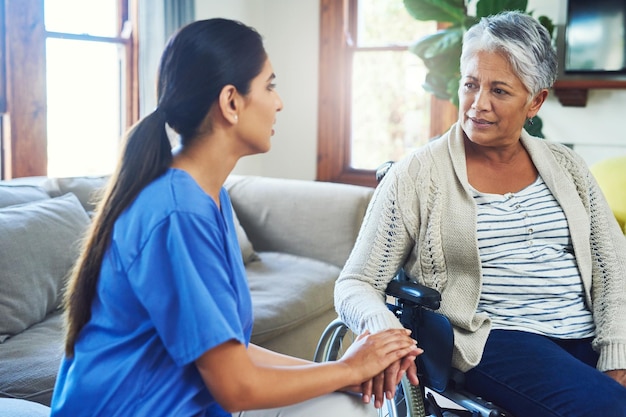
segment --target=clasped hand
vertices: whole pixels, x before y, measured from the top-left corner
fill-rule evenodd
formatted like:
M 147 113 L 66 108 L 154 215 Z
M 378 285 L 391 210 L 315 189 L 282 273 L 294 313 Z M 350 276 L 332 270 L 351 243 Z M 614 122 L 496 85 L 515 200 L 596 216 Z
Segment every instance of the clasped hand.
M 367 403 L 374 399 L 375 408 L 381 408 L 385 398 L 392 399 L 395 395 L 396 389 L 405 373 L 411 384 L 418 385 L 419 383 L 415 361 L 416 356 L 406 356 L 400 360 L 395 362 L 388 367 L 381 373 L 370 380 L 363 383 L 361 389 L 363 397 L 363 401 Z
M 373 397 L 376 408 L 381 408 L 385 398 L 390 399 L 394 397 L 396 389 L 402 378 L 406 374 L 411 384 L 418 385 L 417 368 L 415 364 L 416 357 L 422 353 L 422 349 L 417 348 L 399 359 L 394 361 L 381 372 L 372 378 L 365 381 L 359 386 L 346 387 L 344 390 L 362 394 L 363 402 L 370 403 Z M 365 332 L 356 339 L 358 341 L 369 335 L 369 332 Z

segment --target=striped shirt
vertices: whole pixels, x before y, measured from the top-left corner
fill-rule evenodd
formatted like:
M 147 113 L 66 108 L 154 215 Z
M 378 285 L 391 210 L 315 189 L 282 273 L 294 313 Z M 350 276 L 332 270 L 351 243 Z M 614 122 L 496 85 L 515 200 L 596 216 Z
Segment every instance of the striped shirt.
M 483 275 L 481 294 L 477 311 L 488 314 L 492 321 L 492 328 L 520 330 L 558 338 L 581 338 L 594 336 L 595 330 L 592 315 L 585 303 L 582 284 L 573 250 L 567 221 L 560 206 L 539 175 L 534 183 L 517 193 L 497 194 L 487 194 L 472 190 L 478 213 L 477 228 L 478 243 Z

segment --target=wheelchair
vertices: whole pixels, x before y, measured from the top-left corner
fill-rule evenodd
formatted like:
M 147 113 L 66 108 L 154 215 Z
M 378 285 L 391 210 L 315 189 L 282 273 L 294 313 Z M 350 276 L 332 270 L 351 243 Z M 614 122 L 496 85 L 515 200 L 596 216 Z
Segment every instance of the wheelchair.
M 388 308 L 399 318 L 404 327 L 411 329 L 412 335 L 425 352 L 416 359 L 420 386 L 412 386 L 405 375 L 397 388 L 395 399 L 386 400 L 386 413 L 381 416 L 398 417 L 514 417 L 510 413 L 490 402 L 467 391 L 463 383 L 463 374 L 451 366 L 454 337 L 451 324 L 445 316 L 436 312 L 440 305 L 441 297 L 439 292 L 411 280 L 402 269 L 389 284 L 386 290 L 387 297 L 394 301 L 387 303 Z M 356 337 L 341 320 L 336 319 L 327 326 L 321 336 L 316 349 L 314 360 L 318 362 L 337 360 L 350 343 Z M 432 393 L 433 391 L 464 409 L 441 407 Z
M 440 307 L 441 295 L 438 291 L 415 282 L 401 269 L 396 276 L 387 286 L 386 293 L 388 300 L 387 306 L 399 319 L 403 326 L 411 330 L 413 336 L 424 351 L 416 360 L 420 385 L 412 386 L 405 375 L 397 388 L 395 398 L 386 401 L 387 414 L 378 413 L 384 417 L 514 417 L 510 413 L 488 401 L 467 391 L 464 385 L 464 374 L 451 366 L 454 338 L 452 326 L 447 317 L 435 311 Z M 319 339 L 314 358 L 316 362 L 337 360 L 355 337 L 347 326 L 337 318 L 327 326 Z M 393 161 L 388 161 L 379 166 L 376 172 L 376 179 L 379 183 L 392 165 Z M 432 391 L 464 409 L 440 407 Z

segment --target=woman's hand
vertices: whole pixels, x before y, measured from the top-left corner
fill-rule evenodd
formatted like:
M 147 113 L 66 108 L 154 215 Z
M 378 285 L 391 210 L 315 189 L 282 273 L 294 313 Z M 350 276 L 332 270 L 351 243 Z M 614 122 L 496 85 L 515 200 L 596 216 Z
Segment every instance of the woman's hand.
M 619 369 L 621 370 L 616 370 L 606 371 L 605 374 L 612 378 L 622 385 L 622 386 L 626 387 L 626 370 L 624 369 Z
M 371 399 L 374 394 L 376 408 L 381 408 L 385 392 L 391 398 L 395 393 L 395 388 L 404 373 L 408 371 L 408 376 L 412 383 L 418 384 L 414 360 L 422 351 L 416 347 L 416 342 L 409 336 L 411 331 L 404 329 L 391 329 L 371 335 L 367 332 L 359 336 L 341 359 L 347 361 L 361 361 L 361 365 L 354 365 L 366 372 L 367 377 L 361 384 L 360 391 L 363 395 L 363 401 L 368 403 Z M 346 390 L 356 391 L 356 386 L 346 387 Z
M 417 374 L 417 370 L 414 356 L 407 356 L 397 361 L 386 368 L 384 372 L 377 375 L 364 386 L 363 390 L 368 389 L 367 394 L 374 397 L 376 407 L 380 409 L 385 398 L 390 399 L 394 398 L 397 387 L 405 373 L 412 385 L 418 385 L 419 381 Z

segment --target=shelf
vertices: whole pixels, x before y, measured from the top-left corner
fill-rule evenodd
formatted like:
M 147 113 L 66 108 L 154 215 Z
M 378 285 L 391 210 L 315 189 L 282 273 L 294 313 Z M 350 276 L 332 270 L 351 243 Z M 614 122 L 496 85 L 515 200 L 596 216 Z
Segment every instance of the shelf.
M 588 92 L 589 89 L 626 89 L 626 76 L 622 76 L 614 79 L 604 78 L 593 79 L 573 78 L 564 78 L 556 81 L 553 88 L 555 94 L 563 106 L 585 107 L 587 102 Z

